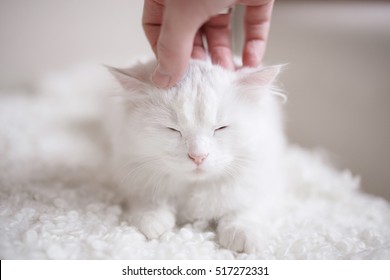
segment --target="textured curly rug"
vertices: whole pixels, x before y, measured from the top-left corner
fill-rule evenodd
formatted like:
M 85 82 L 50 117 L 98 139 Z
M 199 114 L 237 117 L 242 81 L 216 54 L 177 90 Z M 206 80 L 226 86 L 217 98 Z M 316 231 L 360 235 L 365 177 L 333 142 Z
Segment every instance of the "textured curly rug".
M 65 74 L 48 76 L 33 92 L 21 91 L 0 92 L 0 259 L 7 259 L 390 259 L 390 204 L 384 200 L 362 193 L 359 189 L 359 180 L 346 171 L 337 171 L 317 154 L 295 147 L 290 148 L 283 167 L 288 171 L 291 188 L 282 199 L 276 215 L 264 220 L 269 237 L 263 251 L 255 255 L 239 254 L 219 247 L 215 240 L 214 230 L 205 223 L 189 224 L 165 234 L 158 240 L 148 241 L 134 228 L 126 222 L 125 214 L 120 205 L 120 199 L 105 178 L 103 164 L 106 158 L 99 128 L 99 121 L 93 105 L 85 98 L 104 83 L 105 72 L 99 67 L 80 67 Z

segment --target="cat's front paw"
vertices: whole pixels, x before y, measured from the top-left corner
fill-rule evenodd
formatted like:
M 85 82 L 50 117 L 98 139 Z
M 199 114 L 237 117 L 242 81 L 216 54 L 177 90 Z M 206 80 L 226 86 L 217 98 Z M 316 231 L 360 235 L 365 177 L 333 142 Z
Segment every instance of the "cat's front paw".
M 217 233 L 219 244 L 223 247 L 238 252 L 250 253 L 254 253 L 260 249 L 262 241 L 259 234 L 256 229 L 252 229 L 248 226 L 243 225 L 238 223 L 220 223 L 217 228 Z
M 140 213 L 135 214 L 130 217 L 130 223 L 137 227 L 139 231 L 143 233 L 148 239 L 155 239 L 159 237 L 166 232 L 172 230 L 175 225 L 175 218 L 172 212 L 164 209 L 159 210 L 151 210 Z

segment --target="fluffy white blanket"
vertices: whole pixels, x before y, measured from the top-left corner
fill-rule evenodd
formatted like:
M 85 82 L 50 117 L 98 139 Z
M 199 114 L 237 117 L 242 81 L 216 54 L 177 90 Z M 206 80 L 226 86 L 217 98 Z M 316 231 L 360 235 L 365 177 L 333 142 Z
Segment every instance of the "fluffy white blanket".
M 276 219 L 264 220 L 265 229 L 269 236 L 263 250 L 255 255 L 239 254 L 219 247 L 213 229 L 204 223 L 189 224 L 165 234 L 158 240 L 148 241 L 133 227 L 127 223 L 116 192 L 106 182 L 102 165 L 105 155 L 95 111 L 89 102 L 84 102 L 83 98 L 100 86 L 96 81 L 105 75 L 101 69 L 83 67 L 63 75 L 53 75 L 47 78 L 36 88 L 34 93 L 10 91 L 0 93 L 0 259 L 7 259 L 390 259 L 390 205 L 385 200 L 362 193 L 359 189 L 359 179 L 351 175 L 349 171 L 338 171 L 325 162 L 319 154 L 291 146 L 284 162 L 292 185 L 279 207 Z

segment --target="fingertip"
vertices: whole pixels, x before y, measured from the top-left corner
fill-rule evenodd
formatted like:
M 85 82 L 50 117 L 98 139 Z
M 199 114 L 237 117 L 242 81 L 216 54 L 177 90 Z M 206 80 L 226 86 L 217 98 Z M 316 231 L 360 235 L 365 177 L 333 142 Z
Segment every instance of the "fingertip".
M 168 88 L 173 86 L 181 80 L 187 68 L 191 55 L 194 37 L 196 29 L 194 28 L 190 28 L 183 30 L 175 30 L 173 20 L 174 16 L 165 21 L 165 25 L 162 27 L 157 47 L 157 51 L 158 65 L 152 77 L 152 80 L 157 87 L 164 88 Z
M 210 53 L 213 64 L 216 64 L 221 66 L 226 69 L 232 70 L 236 69 L 235 68 L 232 56 L 230 49 L 226 48 L 222 47 L 224 48 L 214 48 Z
M 251 40 L 253 41 L 246 42 L 246 44 L 243 51 L 243 65 L 245 66 L 252 67 L 256 67 L 260 65 L 262 61 L 263 56 L 265 49 L 265 45 L 264 41 L 258 40 Z
M 194 59 L 201 60 L 205 60 L 207 56 L 205 50 L 203 48 L 199 47 L 194 47 L 192 51 L 191 58 Z
M 195 36 L 192 50 L 191 57 L 192 59 L 205 60 L 207 56 L 206 53 L 203 42 L 203 36 L 201 32 L 199 31 L 198 31 Z
M 162 68 L 160 64 L 158 64 L 155 70 L 152 75 L 151 79 L 152 81 L 157 87 L 162 88 L 167 88 L 170 86 L 171 82 L 171 76 L 165 72 Z

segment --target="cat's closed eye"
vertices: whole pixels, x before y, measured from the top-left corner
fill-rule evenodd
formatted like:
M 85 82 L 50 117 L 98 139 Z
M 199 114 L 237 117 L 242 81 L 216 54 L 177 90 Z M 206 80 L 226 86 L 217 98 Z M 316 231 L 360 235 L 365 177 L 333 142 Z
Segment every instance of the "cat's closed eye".
M 228 128 L 228 126 L 222 126 L 217 128 L 214 130 L 216 131 L 222 130 Z
M 217 127 L 214 131 L 214 135 L 219 131 L 223 130 L 229 127 L 227 126 L 219 126 L 221 127 Z
M 172 131 L 180 134 L 181 136 L 181 131 L 177 129 L 171 127 L 167 127 L 168 129 Z

